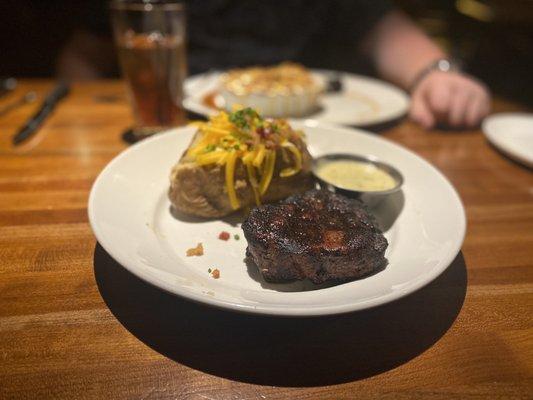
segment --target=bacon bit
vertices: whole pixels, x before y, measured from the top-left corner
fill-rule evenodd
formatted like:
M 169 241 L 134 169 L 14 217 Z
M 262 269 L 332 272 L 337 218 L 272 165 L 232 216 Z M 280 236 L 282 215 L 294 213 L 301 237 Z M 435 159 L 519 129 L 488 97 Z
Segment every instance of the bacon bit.
M 222 240 L 226 241 L 229 240 L 230 236 L 229 232 L 223 231 L 219 234 L 218 238 L 221 240 Z
M 270 140 L 265 140 L 265 147 L 268 149 L 276 149 L 277 147 L 276 143 L 274 141 Z
M 198 243 L 198 244 L 195 248 L 191 248 L 187 250 L 186 251 L 186 255 L 187 257 L 196 256 L 202 256 L 204 253 L 204 251 L 202 243 Z
M 270 129 L 263 127 L 259 127 L 256 131 L 259 136 L 264 139 L 268 137 L 271 133 Z
M 219 279 L 220 277 L 220 271 L 218 269 L 214 269 L 211 274 L 214 279 Z

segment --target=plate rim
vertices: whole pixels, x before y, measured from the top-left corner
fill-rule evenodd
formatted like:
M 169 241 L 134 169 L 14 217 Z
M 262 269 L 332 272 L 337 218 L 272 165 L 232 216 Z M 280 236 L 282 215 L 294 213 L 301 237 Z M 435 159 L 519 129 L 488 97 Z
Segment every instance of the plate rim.
M 516 152 L 510 148 L 506 142 L 498 139 L 498 134 L 491 130 L 489 127 L 494 121 L 504 117 L 525 117 L 531 120 L 533 126 L 533 113 L 521 112 L 503 112 L 490 115 L 483 120 L 481 127 L 484 135 L 487 140 L 500 151 L 513 160 L 532 169 L 533 167 L 533 156 L 528 158 L 519 153 Z
M 454 205 L 458 212 L 460 231 L 453 242 L 449 252 L 432 271 L 424 278 L 409 284 L 402 288 L 377 298 L 332 306 L 316 306 L 309 308 L 300 305 L 287 308 L 257 305 L 249 305 L 204 295 L 175 285 L 168 284 L 163 280 L 159 280 L 133 267 L 107 244 L 103 234 L 98 228 L 95 204 L 97 193 L 105 178 L 115 164 L 130 153 L 161 139 L 163 136 L 171 134 L 178 135 L 180 131 L 193 129 L 187 126 L 164 131 L 137 143 L 127 148 L 114 157 L 100 172 L 92 185 L 88 201 L 88 216 L 90 225 L 97 241 L 114 260 L 133 275 L 150 284 L 171 294 L 206 305 L 222 309 L 246 313 L 275 316 L 294 317 L 309 317 L 342 314 L 372 308 L 398 300 L 418 290 L 432 282 L 448 268 L 461 250 L 466 234 L 466 212 L 462 201 L 457 191 L 448 178 L 427 160 L 396 142 L 380 137 L 361 129 L 341 127 L 335 124 L 321 123 L 314 120 L 296 121 L 296 123 L 312 127 L 344 131 L 348 133 L 355 131 L 391 145 L 397 149 L 409 153 L 423 163 L 437 175 L 455 199 Z
M 408 113 L 410 102 L 410 96 L 405 90 L 387 81 L 374 77 L 347 71 L 334 70 L 315 68 L 310 68 L 310 72 L 325 75 L 338 74 L 342 74 L 356 80 L 364 80 L 390 89 L 403 98 L 405 105 L 403 109 L 391 114 L 389 117 L 377 119 L 373 121 L 369 121 L 344 123 L 339 123 L 328 121 L 322 121 L 315 119 L 317 122 L 325 124 L 335 124 L 346 127 L 353 127 L 356 129 L 386 123 L 400 118 Z M 207 117 L 216 112 L 216 110 L 206 111 L 207 107 L 202 105 L 195 101 L 191 106 L 191 102 L 196 96 L 188 94 L 184 91 L 183 105 L 185 109 L 191 112 Z M 188 76 L 184 82 L 184 89 L 188 82 L 195 80 L 208 78 L 213 79 L 223 73 L 223 70 L 213 70 Z M 291 118 L 289 119 L 300 120 L 314 119 L 309 117 L 299 118 Z

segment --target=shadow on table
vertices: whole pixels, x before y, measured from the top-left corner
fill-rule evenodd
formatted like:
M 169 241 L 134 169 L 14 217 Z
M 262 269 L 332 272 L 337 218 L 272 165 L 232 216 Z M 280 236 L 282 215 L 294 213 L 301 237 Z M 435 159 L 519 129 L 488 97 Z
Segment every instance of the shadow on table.
M 372 124 L 364 125 L 356 125 L 348 126 L 346 127 L 369 131 L 378 134 L 380 134 L 387 130 L 391 129 L 405 121 L 407 117 L 405 114 L 400 116 L 393 119 L 382 122 Z
M 204 306 L 161 291 L 131 274 L 111 258 L 98 243 L 94 255 L 94 271 L 97 284 L 104 301 L 123 326 L 145 344 L 169 358 L 197 370 L 229 379 L 264 385 L 287 386 L 320 386 L 353 381 L 385 372 L 403 364 L 427 350 L 449 329 L 461 309 L 466 293 L 467 275 L 464 259 L 461 252 L 448 269 L 432 283 L 409 296 L 392 303 L 369 310 L 336 316 L 305 318 L 283 318 L 241 314 Z

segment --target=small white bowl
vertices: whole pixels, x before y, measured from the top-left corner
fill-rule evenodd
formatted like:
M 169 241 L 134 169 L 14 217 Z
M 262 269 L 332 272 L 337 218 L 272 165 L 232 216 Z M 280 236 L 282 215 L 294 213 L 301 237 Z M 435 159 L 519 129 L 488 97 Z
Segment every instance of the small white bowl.
M 304 90 L 300 93 L 271 95 L 259 93 L 253 93 L 241 95 L 237 94 L 232 91 L 227 89 L 223 83 L 220 84 L 220 94 L 224 101 L 224 107 L 231 112 L 234 105 L 254 108 L 262 115 L 273 118 L 301 117 L 309 115 L 319 109 L 318 100 L 326 85 L 325 80 L 322 76 L 313 73 L 312 75 L 315 85 Z

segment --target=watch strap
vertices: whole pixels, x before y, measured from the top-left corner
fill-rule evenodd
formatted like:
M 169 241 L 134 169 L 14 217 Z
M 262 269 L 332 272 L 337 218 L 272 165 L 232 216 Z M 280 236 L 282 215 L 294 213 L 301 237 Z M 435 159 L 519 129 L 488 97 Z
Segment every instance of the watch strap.
M 445 72 L 449 72 L 460 71 L 461 69 L 458 63 L 448 58 L 441 58 L 432 62 L 418 73 L 413 82 L 409 87 L 409 91 L 412 92 L 415 87 L 431 72 L 436 71 Z

